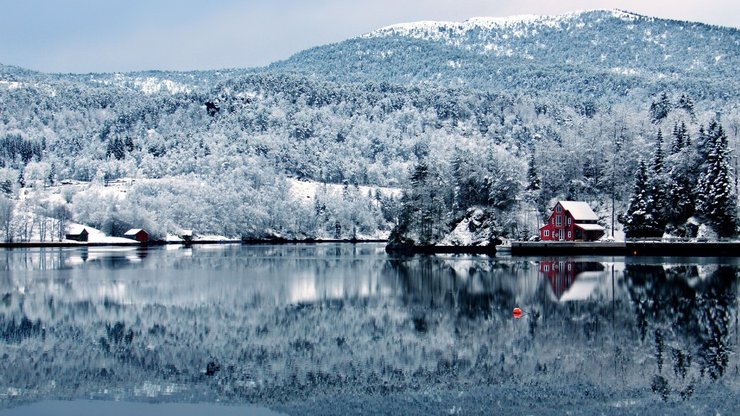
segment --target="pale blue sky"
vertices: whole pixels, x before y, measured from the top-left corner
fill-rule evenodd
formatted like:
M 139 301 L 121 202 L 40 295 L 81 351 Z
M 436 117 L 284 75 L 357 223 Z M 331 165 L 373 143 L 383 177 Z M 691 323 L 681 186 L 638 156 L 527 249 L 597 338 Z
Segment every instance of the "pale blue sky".
M 619 8 L 646 15 L 736 27 L 740 27 L 740 1 L 736 0 L 655 0 L 552 0 L 264 0 L 0 0 L 0 63 L 49 72 L 109 72 L 153 69 L 168 70 L 210 69 L 263 66 L 309 47 L 340 41 L 391 24 L 421 20 L 463 20 L 477 16 L 507 16 L 521 14 L 556 14 L 570 11 L 601 8 Z

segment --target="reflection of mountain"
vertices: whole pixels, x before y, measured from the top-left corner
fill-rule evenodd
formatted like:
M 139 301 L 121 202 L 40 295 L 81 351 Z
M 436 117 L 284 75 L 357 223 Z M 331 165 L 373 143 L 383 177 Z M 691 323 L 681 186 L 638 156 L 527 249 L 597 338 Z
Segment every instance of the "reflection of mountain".
M 539 266 L 540 272 L 544 275 L 548 282 L 555 298 L 561 301 L 580 300 L 587 299 L 594 289 L 599 283 L 599 278 L 602 274 L 605 268 L 602 263 L 594 262 L 575 261 L 563 259 L 550 259 L 541 261 Z

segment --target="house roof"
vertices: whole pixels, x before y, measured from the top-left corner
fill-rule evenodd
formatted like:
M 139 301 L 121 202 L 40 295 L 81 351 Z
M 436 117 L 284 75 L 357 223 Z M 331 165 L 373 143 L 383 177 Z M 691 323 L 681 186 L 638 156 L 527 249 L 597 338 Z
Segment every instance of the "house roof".
M 142 231 L 145 231 L 142 229 L 131 229 L 127 231 L 124 235 L 135 235 Z
M 575 221 L 585 221 L 598 220 L 598 216 L 592 210 L 588 203 L 581 201 L 559 201 L 564 210 L 568 211 L 573 217 Z
M 73 225 L 68 227 L 68 231 L 67 234 L 70 235 L 80 235 L 84 232 L 88 232 L 84 226 L 80 225 Z
M 604 227 L 598 224 L 583 224 L 575 223 L 575 226 L 585 231 L 605 231 Z

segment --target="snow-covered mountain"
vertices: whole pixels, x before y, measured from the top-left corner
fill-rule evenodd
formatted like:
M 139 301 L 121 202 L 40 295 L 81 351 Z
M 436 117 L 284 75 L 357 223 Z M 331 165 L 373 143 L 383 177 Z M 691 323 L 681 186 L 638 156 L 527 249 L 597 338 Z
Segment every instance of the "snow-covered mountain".
M 722 96 L 739 91 L 737 79 L 732 75 L 739 63 L 740 33 L 736 28 L 719 27 L 698 23 L 653 18 L 616 10 L 594 10 L 554 16 L 518 16 L 506 18 L 478 17 L 462 22 L 417 22 L 392 25 L 344 42 L 309 49 L 271 67 L 314 74 L 337 80 L 366 79 L 418 83 L 434 82 L 452 86 L 463 85 L 491 90 L 564 91 L 597 95 L 620 94 L 635 88 L 689 88 L 703 95 Z

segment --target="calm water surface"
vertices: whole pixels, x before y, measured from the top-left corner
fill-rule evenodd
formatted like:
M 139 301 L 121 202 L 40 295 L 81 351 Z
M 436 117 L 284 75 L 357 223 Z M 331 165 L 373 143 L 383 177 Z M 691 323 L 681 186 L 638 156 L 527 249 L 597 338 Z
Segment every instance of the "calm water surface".
M 482 413 L 542 413 L 566 410 L 586 413 L 659 411 L 696 413 L 739 406 L 738 313 L 739 260 L 710 258 L 638 258 L 608 257 L 570 258 L 451 256 L 388 257 L 380 244 L 323 244 L 315 245 L 204 246 L 139 249 L 133 248 L 19 249 L 0 251 L 0 408 L 17 410 L 30 403 L 80 399 L 87 403 L 136 402 L 257 404 L 288 413 Z M 519 320 L 511 316 L 514 306 L 525 312 Z

